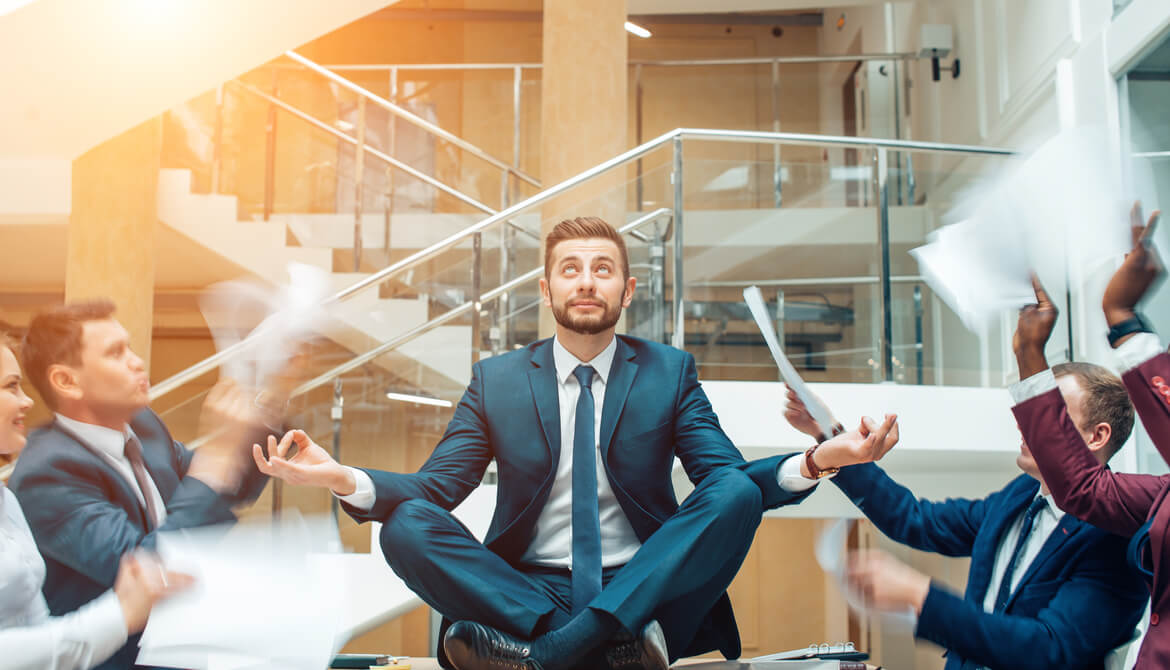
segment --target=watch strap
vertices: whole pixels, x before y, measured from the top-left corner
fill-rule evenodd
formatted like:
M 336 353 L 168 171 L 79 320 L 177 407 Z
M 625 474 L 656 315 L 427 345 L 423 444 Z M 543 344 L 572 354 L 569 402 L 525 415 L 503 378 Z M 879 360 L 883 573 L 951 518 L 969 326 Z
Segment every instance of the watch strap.
M 1143 317 L 1135 312 L 1133 316 L 1112 326 L 1108 331 L 1107 336 L 1110 345 L 1115 347 L 1120 339 L 1134 333 L 1145 332 L 1153 332 Z

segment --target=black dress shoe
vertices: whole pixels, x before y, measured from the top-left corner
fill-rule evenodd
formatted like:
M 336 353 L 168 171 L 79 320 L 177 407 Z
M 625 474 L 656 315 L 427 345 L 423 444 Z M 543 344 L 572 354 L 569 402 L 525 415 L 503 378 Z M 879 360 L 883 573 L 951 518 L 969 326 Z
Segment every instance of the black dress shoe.
M 458 621 L 451 625 L 443 639 L 443 647 L 448 658 L 457 670 L 542 670 L 541 664 L 530 656 L 530 643 L 493 628 L 470 621 Z
M 670 666 L 665 638 L 660 624 L 655 620 L 651 620 L 642 630 L 638 636 L 611 644 L 606 651 L 606 656 L 610 670 L 665 670 Z

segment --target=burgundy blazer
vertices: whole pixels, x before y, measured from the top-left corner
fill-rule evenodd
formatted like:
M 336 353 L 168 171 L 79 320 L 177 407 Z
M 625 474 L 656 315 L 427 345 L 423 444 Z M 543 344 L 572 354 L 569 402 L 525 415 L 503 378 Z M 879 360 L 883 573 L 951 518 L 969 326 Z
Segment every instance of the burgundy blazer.
M 1099 464 L 1088 449 L 1069 416 L 1060 390 L 1054 389 L 1012 408 L 1021 432 L 1059 507 L 1067 513 L 1108 531 L 1127 537 L 1136 535 L 1149 520 L 1149 550 L 1143 562 L 1152 570 L 1153 578 L 1147 577 L 1152 599 L 1149 627 L 1137 660 L 1136 668 L 1170 668 L 1170 504 L 1164 504 L 1170 485 L 1170 476 L 1117 473 Z M 1164 352 L 1124 374 L 1122 378 L 1137 412 L 1163 459 L 1170 462 L 1170 357 Z

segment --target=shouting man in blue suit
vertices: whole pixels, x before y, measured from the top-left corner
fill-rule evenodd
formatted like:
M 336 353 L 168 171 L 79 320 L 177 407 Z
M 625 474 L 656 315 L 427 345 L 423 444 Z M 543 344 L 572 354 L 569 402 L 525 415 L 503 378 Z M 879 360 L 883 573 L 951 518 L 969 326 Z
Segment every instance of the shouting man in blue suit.
M 1103 668 L 1107 652 L 1130 639 L 1149 595 L 1140 579 L 1125 563 L 1126 539 L 1108 533 L 1064 513 L 1056 505 L 1025 442 L 1021 444 L 1017 464 L 1024 473 L 984 499 L 951 499 L 941 502 L 921 501 L 872 462 L 842 468 L 833 481 L 879 529 L 893 540 L 923 551 L 971 558 L 965 596 L 960 596 L 879 550 L 858 554 L 851 561 L 848 579 L 878 609 L 917 612 L 916 637 L 934 642 L 947 650 L 946 670 Z M 1134 411 L 1121 380 L 1099 365 L 1068 363 L 1053 367 L 1071 417 L 1095 457 L 1104 464 L 1127 440 L 1134 422 Z M 790 391 L 786 416 L 793 427 L 819 439 L 820 432 L 801 401 Z
M 449 621 L 438 656 L 459 669 L 664 668 L 674 658 L 716 650 L 733 659 L 742 649 L 726 590 L 746 555 L 765 509 L 800 501 L 807 493 L 786 491 L 785 482 L 800 478 L 799 458 L 782 467 L 783 456 L 747 463 L 725 435 L 698 381 L 693 356 L 668 346 L 614 334 L 622 310 L 630 304 L 635 288 L 623 239 L 607 222 L 592 217 L 561 221 L 547 237 L 541 291 L 557 322 L 555 337 L 475 364 L 469 385 L 434 453 L 416 474 L 344 468 L 298 430 L 271 444 L 269 460 L 255 447 L 259 469 L 290 482 L 330 487 L 355 519 L 383 521 L 381 544 L 387 561 L 408 586 Z M 829 469 L 881 457 L 897 440 L 893 416 L 879 427 L 871 421 L 818 447 L 818 466 Z M 476 487 L 493 458 L 499 475 L 496 509 L 483 545 L 448 512 Z M 677 456 L 696 489 L 679 505 L 670 474 Z

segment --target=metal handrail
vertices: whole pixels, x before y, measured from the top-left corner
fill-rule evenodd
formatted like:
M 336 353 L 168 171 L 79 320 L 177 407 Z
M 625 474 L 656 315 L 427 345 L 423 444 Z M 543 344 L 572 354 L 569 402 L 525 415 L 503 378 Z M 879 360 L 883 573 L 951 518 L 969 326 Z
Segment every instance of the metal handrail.
M 643 60 L 631 59 L 627 61 L 629 66 L 675 67 L 686 66 L 716 66 L 786 64 L 806 64 L 840 62 L 852 62 L 876 60 L 915 60 L 921 57 L 915 52 L 891 52 L 849 55 L 823 56 L 793 56 L 722 59 L 670 60 Z M 358 71 L 381 71 L 398 70 L 402 71 L 465 70 L 502 70 L 518 68 L 531 69 L 543 69 L 543 63 L 529 62 L 502 63 L 440 63 L 418 64 L 329 64 L 321 66 L 333 70 Z
M 364 152 L 388 165 L 392 166 L 429 185 L 487 214 L 493 214 L 497 211 L 485 204 L 478 201 L 462 192 L 431 177 L 381 151 L 367 145 L 364 148 Z M 234 79 L 230 83 L 274 105 L 305 122 L 349 144 L 357 146 L 358 140 L 270 94 L 265 92 L 250 84 Z
M 541 184 L 538 180 L 515 167 L 493 156 L 481 148 L 418 116 L 365 88 L 306 58 L 291 50 L 284 53 L 287 57 L 344 88 L 364 98 L 412 124 L 478 157 L 496 167 L 515 175 L 519 179 L 539 188 Z
M 633 161 L 676 140 L 690 139 L 707 141 L 723 139 L 737 141 L 783 144 L 788 143 L 816 146 L 837 146 L 892 149 L 896 150 L 1010 156 L 1015 152 L 1005 149 L 952 144 L 937 144 L 911 141 L 785 133 L 678 128 L 640 145 L 530 197 L 404 258 L 336 293 L 325 301 L 326 305 L 336 303 L 366 288 L 376 285 L 429 259 L 433 256 L 472 237 L 497 223 L 510 220 L 523 211 L 553 199 L 567 191 L 596 178 L 612 169 Z M 155 386 L 151 392 L 152 400 L 213 369 L 221 363 L 236 356 L 248 346 L 246 341 L 231 346 L 179 372 Z

